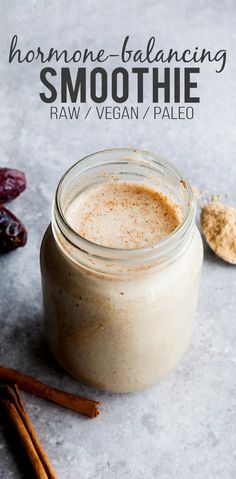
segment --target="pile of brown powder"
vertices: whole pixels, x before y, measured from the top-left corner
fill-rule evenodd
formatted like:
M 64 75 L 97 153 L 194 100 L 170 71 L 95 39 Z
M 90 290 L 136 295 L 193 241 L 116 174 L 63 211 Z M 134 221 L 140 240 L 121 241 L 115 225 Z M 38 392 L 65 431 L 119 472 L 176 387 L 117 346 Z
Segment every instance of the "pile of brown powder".
M 206 240 L 213 251 L 221 258 L 229 263 L 236 264 L 236 209 L 224 205 L 218 202 L 213 201 L 202 208 L 200 219 L 200 224 Z

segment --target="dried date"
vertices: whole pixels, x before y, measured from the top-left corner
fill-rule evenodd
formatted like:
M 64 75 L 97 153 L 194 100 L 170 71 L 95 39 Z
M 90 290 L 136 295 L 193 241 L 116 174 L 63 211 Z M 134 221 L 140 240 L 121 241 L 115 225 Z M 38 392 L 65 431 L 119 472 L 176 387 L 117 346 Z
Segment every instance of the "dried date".
M 8 168 L 0 168 L 0 204 L 15 199 L 19 194 L 23 192 L 26 187 L 26 179 L 24 173 L 19 170 Z
M 0 253 L 7 253 L 17 248 L 25 245 L 27 240 L 27 232 L 24 226 L 20 221 L 13 213 L 3 206 L 0 206 Z

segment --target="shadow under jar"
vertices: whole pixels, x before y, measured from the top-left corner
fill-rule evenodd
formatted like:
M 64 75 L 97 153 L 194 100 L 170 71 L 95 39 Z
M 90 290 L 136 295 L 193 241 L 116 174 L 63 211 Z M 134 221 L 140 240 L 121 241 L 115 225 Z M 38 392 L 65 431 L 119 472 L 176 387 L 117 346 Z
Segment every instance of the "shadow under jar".
M 58 186 L 54 201 L 52 222 L 45 234 L 41 248 L 41 267 L 46 335 L 51 350 L 56 359 L 67 371 L 80 380 L 97 388 L 114 392 L 130 392 L 144 388 L 162 379 L 174 368 L 188 347 L 192 336 L 203 253 L 201 237 L 195 224 L 195 203 L 190 185 L 174 167 L 156 155 L 144 151 L 128 149 L 114 149 L 96 153 L 81 160 L 65 173 Z M 66 210 L 73 200 L 90 188 L 112 183 L 124 182 L 145 185 L 166 195 L 179 210 L 181 217 L 180 225 L 169 235 L 150 247 L 131 249 L 119 249 L 98 245 L 81 236 L 73 230 L 66 218 Z

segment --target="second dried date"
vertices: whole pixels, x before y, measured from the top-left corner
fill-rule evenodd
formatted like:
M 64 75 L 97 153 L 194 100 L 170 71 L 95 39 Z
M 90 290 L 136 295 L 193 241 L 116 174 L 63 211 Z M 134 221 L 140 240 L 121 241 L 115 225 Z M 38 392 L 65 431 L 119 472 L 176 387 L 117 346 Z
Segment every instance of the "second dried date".
M 18 218 L 9 210 L 3 206 L 0 206 L 0 253 L 7 253 L 17 248 L 25 245 L 27 240 L 27 232 L 24 226 Z

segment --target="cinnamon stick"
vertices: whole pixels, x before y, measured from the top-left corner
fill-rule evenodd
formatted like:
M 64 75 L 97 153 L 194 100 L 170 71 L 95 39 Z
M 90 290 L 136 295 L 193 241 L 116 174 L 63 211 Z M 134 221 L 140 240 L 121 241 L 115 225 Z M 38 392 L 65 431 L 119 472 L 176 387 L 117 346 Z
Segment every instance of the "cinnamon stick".
M 52 387 L 47 385 L 36 379 L 28 375 L 26 375 L 14 369 L 3 367 L 5 366 L 0 366 L 0 382 L 13 384 L 17 384 L 19 388 L 26 392 L 30 393 L 55 403 L 77 412 L 81 413 L 91 418 L 96 417 L 99 413 L 98 407 L 101 403 L 98 401 L 93 400 L 84 398 L 80 396 L 76 396 L 69 393 L 64 392 Z
M 5 414 L 5 421 L 12 425 L 14 434 L 20 442 L 31 464 L 37 479 L 58 479 L 53 469 L 45 452 L 42 447 L 21 400 L 18 389 L 16 385 L 11 386 L 3 385 L 0 388 L 0 406 L 3 410 Z

